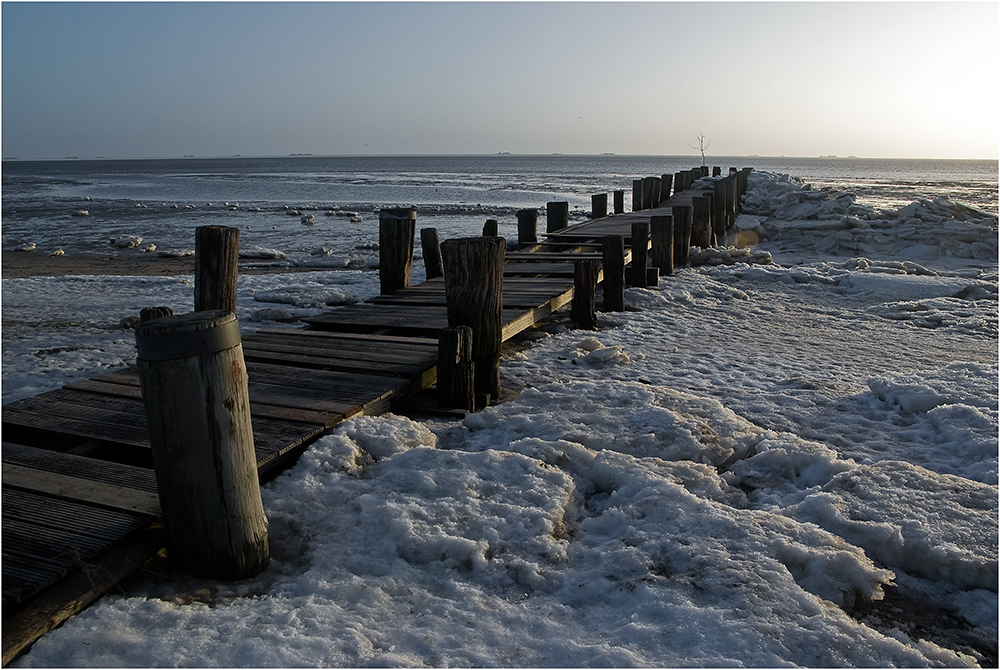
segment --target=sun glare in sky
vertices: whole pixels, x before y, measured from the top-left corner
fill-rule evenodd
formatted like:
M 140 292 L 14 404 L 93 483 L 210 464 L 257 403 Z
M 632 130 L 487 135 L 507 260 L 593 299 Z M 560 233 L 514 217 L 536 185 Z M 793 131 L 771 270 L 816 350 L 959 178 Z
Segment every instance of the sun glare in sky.
M 470 153 L 552 153 L 689 154 L 698 134 L 704 132 L 718 155 L 820 155 L 996 159 L 998 146 L 998 3 L 927 2 L 475 3 L 121 3 L 4 3 L 2 9 L 2 154 L 26 158 L 224 155 Z

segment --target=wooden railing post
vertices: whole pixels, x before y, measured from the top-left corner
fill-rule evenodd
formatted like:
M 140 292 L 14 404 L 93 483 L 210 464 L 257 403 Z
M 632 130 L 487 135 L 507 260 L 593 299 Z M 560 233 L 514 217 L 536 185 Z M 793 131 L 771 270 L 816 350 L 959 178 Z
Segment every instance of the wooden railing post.
M 666 216 L 654 216 L 650 218 L 650 238 L 651 242 L 650 261 L 654 266 L 659 267 L 659 275 L 673 275 L 674 255 L 673 249 L 674 241 L 673 218 L 670 214 Z
M 494 400 L 500 397 L 499 361 L 502 338 L 502 275 L 507 242 L 502 237 L 474 237 L 447 240 L 441 244 L 444 265 L 445 287 L 449 327 L 468 326 L 473 331 L 472 356 L 475 372 L 474 388 L 477 394 L 485 394 Z
M 538 209 L 523 209 L 517 211 L 518 241 L 518 246 L 523 247 L 537 244 L 537 229 Z
M 608 208 L 608 196 L 606 192 L 601 194 L 595 194 L 591 196 L 592 202 L 592 218 L 602 218 L 607 216 Z
M 628 285 L 645 289 L 648 285 L 647 277 L 649 226 L 649 221 L 638 221 L 631 224 L 631 245 L 632 256 L 630 277 L 628 279 Z
M 574 295 L 571 307 L 571 319 L 576 328 L 593 330 L 597 330 L 597 320 L 595 303 L 596 289 L 599 271 L 598 261 L 594 258 L 574 261 Z
M 552 233 L 567 227 L 569 219 L 569 203 L 565 201 L 547 202 L 547 232 Z
M 674 268 L 685 266 L 688 262 L 692 228 L 693 212 L 693 206 L 673 206 L 672 211 L 674 226 Z
M 439 333 L 437 380 L 438 406 L 473 411 L 475 407 L 473 349 L 473 330 L 467 326 L 457 326 L 441 329 Z
M 387 295 L 410 285 L 413 257 L 417 213 L 415 208 L 395 208 L 380 211 L 379 222 L 380 291 L 382 295 Z
M 624 213 L 624 190 L 617 190 L 613 192 L 613 205 L 615 214 L 620 214 Z
M 225 226 L 201 226 L 196 228 L 195 237 L 195 284 L 194 311 L 221 310 L 235 312 L 238 274 L 239 229 Z
M 641 178 L 632 182 L 633 186 L 632 191 L 632 211 L 634 212 L 644 210 L 643 195 L 643 186 Z
M 610 235 L 602 238 L 602 261 L 604 274 L 603 287 L 603 306 L 605 312 L 624 311 L 625 307 L 624 297 L 625 287 L 624 238 L 620 235 Z
M 443 275 L 438 232 L 436 228 L 422 228 L 420 231 L 422 254 L 425 267 L 426 279 L 432 279 Z
M 248 387 L 238 323 L 233 312 L 219 310 L 197 312 L 148 320 L 136 327 L 139 378 L 149 429 L 151 449 L 170 559 L 176 569 L 187 574 L 226 580 L 246 579 L 260 573 L 268 564 L 267 520 L 262 508 L 250 416 Z

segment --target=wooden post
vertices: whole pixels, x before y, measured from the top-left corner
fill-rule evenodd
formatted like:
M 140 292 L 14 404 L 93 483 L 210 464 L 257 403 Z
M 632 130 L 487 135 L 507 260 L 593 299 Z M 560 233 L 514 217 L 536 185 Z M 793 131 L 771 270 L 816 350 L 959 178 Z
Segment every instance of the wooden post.
M 421 228 L 420 233 L 422 252 L 427 279 L 432 279 L 443 275 L 438 232 L 436 228 Z
M 537 227 L 538 209 L 523 209 L 516 212 L 518 224 L 518 246 L 523 247 L 537 244 Z
M 624 213 L 624 190 L 617 190 L 613 192 L 613 205 L 615 214 L 620 214 Z
M 712 171 L 712 176 L 721 176 L 721 167 L 719 166 L 713 166 Z
M 673 206 L 672 210 L 674 222 L 674 268 L 681 267 L 687 264 L 689 256 L 689 250 L 691 242 L 691 236 L 693 213 L 693 206 Z
M 574 261 L 574 295 L 571 307 L 571 319 L 576 328 L 593 330 L 597 330 L 597 320 L 595 304 L 595 297 L 599 268 L 597 259 L 588 259 Z
M 661 182 L 660 203 L 666 202 L 672 196 L 673 180 L 673 174 L 665 174 L 661 176 Z
M 644 210 L 643 199 L 643 188 L 641 179 L 633 180 L 632 197 L 632 212 Z
M 602 218 L 607 216 L 608 208 L 608 196 L 606 192 L 601 194 L 595 194 L 591 196 L 592 200 L 592 218 Z
M 569 224 L 569 203 L 565 201 L 547 202 L 547 232 L 552 233 L 567 227 Z
M 631 275 L 628 280 L 629 285 L 641 288 L 647 287 L 647 274 L 646 270 L 648 262 L 649 221 L 638 221 L 631 224 L 631 242 L 632 260 Z
M 447 240 L 441 244 L 444 265 L 445 287 L 449 327 L 468 326 L 473 330 L 472 358 L 475 370 L 474 386 L 476 393 L 487 394 L 494 399 L 500 398 L 499 368 L 502 320 L 502 275 L 507 242 L 501 237 L 472 237 Z
M 674 190 L 675 194 L 680 192 L 686 189 L 685 176 L 686 178 L 687 173 L 683 172 L 677 172 L 674 177 Z
M 624 239 L 622 235 L 610 235 L 602 238 L 602 261 L 604 273 L 603 290 L 603 310 L 609 312 L 625 310 L 625 302 L 624 298 L 625 286 Z
M 380 211 L 379 221 L 380 291 L 383 296 L 410 285 L 417 213 L 415 208 L 397 208 Z
M 648 209 L 654 206 L 654 189 L 653 177 L 645 177 L 642 181 L 642 193 L 643 209 Z
M 735 225 L 737 202 L 737 179 L 735 173 L 731 173 L 726 180 L 726 230 Z
M 716 239 L 721 245 L 727 227 L 726 216 L 726 179 L 720 179 L 715 182 L 713 189 L 713 226 Z
M 711 199 L 704 197 L 696 197 L 692 199 L 693 212 L 692 233 L 692 245 L 701 248 L 706 248 L 711 246 L 712 231 L 711 222 Z
M 498 236 L 498 221 L 494 219 L 487 219 L 484 225 L 482 235 L 485 237 L 494 237 Z
M 159 307 L 155 307 L 143 308 L 140 312 L 139 318 L 141 323 L 157 318 L 160 318 L 173 315 L 172 308 L 163 306 Z
M 236 300 L 238 269 L 239 232 L 237 228 L 222 226 L 201 226 L 196 228 L 195 241 L 195 286 L 194 311 L 220 310 L 236 312 Z
M 151 450 L 171 563 L 181 572 L 215 579 L 236 580 L 258 575 L 268 564 L 267 520 L 261 502 L 250 416 L 248 387 L 238 324 L 234 313 L 220 310 L 197 312 L 149 320 L 136 328 L 139 379 L 149 428 Z
M 715 220 L 716 212 L 715 197 L 714 192 L 704 191 L 702 197 L 707 200 L 708 216 L 709 223 L 708 228 L 708 242 L 709 246 L 713 246 L 717 244 L 717 238 L 715 230 L 717 225 Z
M 457 326 L 439 330 L 437 381 L 438 406 L 473 411 L 475 407 L 473 348 L 473 330 L 468 326 Z
M 673 275 L 674 259 L 673 246 L 674 242 L 673 217 L 669 216 L 654 216 L 650 218 L 650 236 L 651 242 L 650 261 L 653 265 L 658 267 L 661 275 Z

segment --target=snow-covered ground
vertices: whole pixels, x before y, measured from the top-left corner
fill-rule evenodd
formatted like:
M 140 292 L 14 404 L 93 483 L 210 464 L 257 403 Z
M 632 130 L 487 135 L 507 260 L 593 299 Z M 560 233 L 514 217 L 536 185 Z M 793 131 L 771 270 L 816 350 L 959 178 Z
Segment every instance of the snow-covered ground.
M 519 396 L 457 422 L 367 416 L 347 422 L 311 447 L 296 466 L 262 488 L 272 544 L 272 565 L 258 578 L 231 584 L 179 577 L 146 579 L 102 601 L 39 640 L 19 666 L 899 666 L 995 664 L 997 635 L 997 445 L 997 217 L 932 200 L 893 212 L 873 212 L 843 194 L 815 191 L 785 175 L 752 174 L 741 238 L 759 240 L 754 250 L 711 250 L 655 288 L 627 290 L 628 312 L 600 314 L 599 332 L 573 331 L 558 323 L 531 335 L 532 346 L 504 359 L 501 382 Z M 134 361 L 133 336 L 117 324 L 151 304 L 191 310 L 191 278 L 66 278 L 3 281 L 3 398 L 6 402 Z M 374 272 L 332 272 L 241 277 L 239 315 L 247 330 L 378 292 Z

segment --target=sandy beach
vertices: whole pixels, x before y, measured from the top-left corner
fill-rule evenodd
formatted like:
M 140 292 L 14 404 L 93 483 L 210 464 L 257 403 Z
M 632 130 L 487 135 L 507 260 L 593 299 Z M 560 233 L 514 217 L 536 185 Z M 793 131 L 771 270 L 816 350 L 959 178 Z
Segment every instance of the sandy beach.
M 166 276 L 194 274 L 195 256 L 181 257 L 161 257 L 137 252 L 133 254 L 110 253 L 106 254 L 80 253 L 51 256 L 43 253 L 18 251 L 3 251 L 0 270 L 4 279 L 23 278 L 37 276 L 94 275 L 139 276 Z M 247 274 L 265 274 L 316 271 L 326 269 L 280 265 L 258 261 L 239 264 L 239 272 Z

